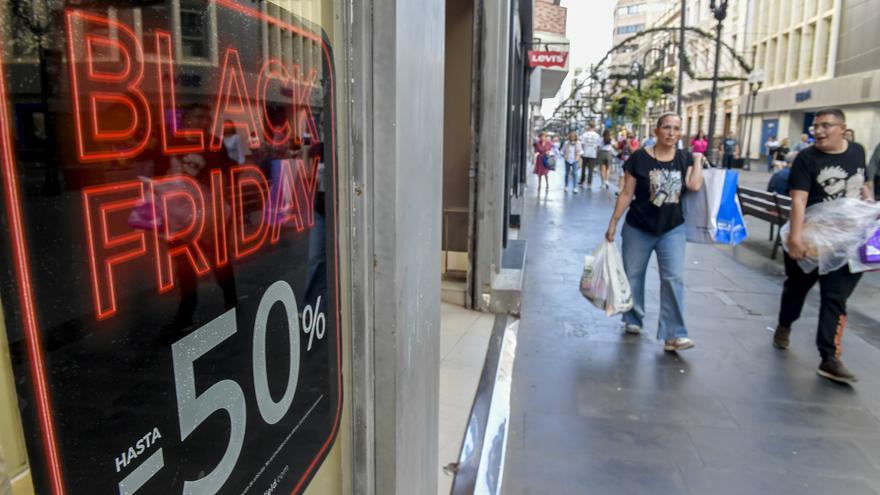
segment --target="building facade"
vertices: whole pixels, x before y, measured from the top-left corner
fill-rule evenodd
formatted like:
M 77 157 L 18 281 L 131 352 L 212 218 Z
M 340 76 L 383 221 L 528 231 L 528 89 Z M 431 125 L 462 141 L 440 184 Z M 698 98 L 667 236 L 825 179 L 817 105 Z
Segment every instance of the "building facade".
M 880 140 L 880 55 L 875 48 L 880 41 L 871 16 L 880 9 L 880 0 L 843 0 L 779 1 L 755 0 L 753 22 L 756 27 L 748 45 L 755 55 L 755 68 L 763 71 L 764 80 L 754 104 L 754 123 L 749 154 L 753 158 L 765 152 L 763 144 L 771 134 L 794 142 L 808 131 L 817 110 L 827 107 L 840 107 L 847 115 L 848 126 L 855 131 L 857 141 L 865 146 L 869 154 Z

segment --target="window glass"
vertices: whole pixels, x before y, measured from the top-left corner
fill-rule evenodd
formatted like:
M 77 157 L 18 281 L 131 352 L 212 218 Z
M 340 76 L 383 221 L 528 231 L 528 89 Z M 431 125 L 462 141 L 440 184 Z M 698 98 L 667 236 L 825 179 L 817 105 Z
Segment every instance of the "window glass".
M 339 430 L 342 404 L 339 225 L 337 207 L 337 100 L 332 37 L 333 1 L 172 0 L 158 1 L 83 0 L 67 2 L 1 2 L 0 59 L 0 159 L 3 202 L 0 260 L 3 312 L 32 477 L 38 493 L 299 493 L 306 487 L 330 451 Z

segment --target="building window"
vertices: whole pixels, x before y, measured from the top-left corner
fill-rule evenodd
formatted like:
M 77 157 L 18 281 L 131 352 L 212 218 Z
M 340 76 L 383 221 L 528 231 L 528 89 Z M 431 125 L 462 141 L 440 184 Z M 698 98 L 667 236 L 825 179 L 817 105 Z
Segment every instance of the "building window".
M 180 17 L 181 43 L 183 56 L 187 58 L 208 58 L 209 54 L 208 45 L 209 20 L 208 13 L 208 2 L 189 0 L 181 0 L 180 5 Z
M 635 24 L 631 25 L 621 26 L 617 28 L 617 35 L 626 34 L 637 33 L 642 31 L 646 28 L 644 23 L 639 24 Z
M 643 11 L 644 4 L 633 4 L 635 5 L 630 5 L 618 8 L 616 12 L 616 16 L 623 16 L 632 15 Z

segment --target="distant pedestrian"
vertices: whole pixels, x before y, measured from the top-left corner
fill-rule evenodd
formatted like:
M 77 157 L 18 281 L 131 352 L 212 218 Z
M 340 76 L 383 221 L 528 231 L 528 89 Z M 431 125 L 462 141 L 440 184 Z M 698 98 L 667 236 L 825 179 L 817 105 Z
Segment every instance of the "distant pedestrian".
M 845 140 L 851 143 L 855 143 L 856 141 L 855 133 L 853 129 L 846 129 L 843 136 Z
M 660 311 L 657 337 L 664 340 L 664 350 L 669 351 L 685 350 L 694 346 L 684 322 L 684 286 L 683 282 L 686 238 L 681 197 L 687 191 L 698 191 L 703 185 L 703 156 L 676 149 L 681 136 L 681 118 L 672 112 L 660 116 L 654 131 L 657 141 L 656 147 L 636 150 L 624 165 L 625 173 L 624 187 L 618 198 L 605 236 L 608 241 L 614 241 L 619 219 L 627 212 L 625 223 L 622 230 L 622 253 L 625 271 L 632 289 L 634 308 L 622 316 L 626 333 L 637 334 L 641 332 L 645 316 L 645 276 L 652 253 L 656 252 L 660 275 Z
M 701 129 L 697 134 L 691 141 L 691 149 L 692 153 L 699 153 L 705 155 L 708 147 L 708 142 L 704 133 Z
M 610 187 L 609 183 L 611 166 L 613 162 L 616 151 L 614 142 L 612 138 L 610 130 L 606 129 L 603 131 L 602 140 L 599 150 L 598 158 L 600 169 L 600 174 L 602 181 L 602 187 L 606 189 Z
M 583 152 L 582 157 L 582 163 L 581 174 L 579 183 L 582 187 L 586 181 L 587 188 L 592 186 L 593 175 L 597 160 L 598 154 L 598 149 L 601 143 L 602 139 L 596 131 L 593 124 L 588 124 L 587 130 L 583 134 L 580 139 Z
M 789 179 L 791 170 L 792 163 L 798 153 L 792 150 L 791 152 L 787 153 L 781 169 L 774 173 L 768 183 L 767 191 L 786 196 L 790 195 Z
M 623 164 L 640 148 L 640 142 L 631 131 L 627 131 L 627 132 L 620 149 L 620 159 Z M 620 167 L 617 186 L 619 191 L 623 188 L 625 173 L 624 167 Z
M 554 169 L 561 169 L 564 165 L 564 160 L 562 154 L 562 141 L 559 135 L 554 135 L 551 140 L 552 146 L 552 155 L 554 159 Z
M 721 144 L 720 149 L 722 156 L 722 164 L 725 169 L 732 169 L 734 159 L 739 155 L 739 144 L 732 132 L 730 132 Z
M 551 170 L 547 165 L 548 160 L 556 159 L 552 155 L 552 145 L 547 132 L 541 132 L 536 140 L 534 144 L 534 150 L 536 154 L 534 169 L 534 174 L 538 176 L 538 192 L 540 193 L 542 178 L 545 180 L 545 190 L 549 190 L 549 178 L 547 176 Z
M 775 152 L 778 147 L 779 147 L 780 143 L 775 136 L 771 136 L 765 144 L 765 148 L 767 153 L 767 161 L 768 172 L 773 172 L 773 164 Z
M 786 159 L 787 154 L 790 152 L 790 142 L 788 138 L 784 138 L 774 152 L 774 170 L 780 170 L 785 167 Z
M 811 146 L 810 137 L 806 134 L 802 134 L 798 143 L 794 147 L 794 151 L 798 152 L 803 150 L 810 146 Z
M 578 162 L 583 152 L 581 144 L 576 131 L 570 132 L 567 140 L 562 147 L 562 153 L 565 164 L 564 192 L 568 193 L 569 177 L 571 180 L 571 186 L 573 194 L 578 194 L 579 190 L 577 181 L 578 175 Z
M 846 368 L 840 359 L 842 351 L 842 336 L 846 322 L 846 303 L 861 278 L 861 273 L 852 273 L 848 265 L 820 276 L 818 269 L 806 274 L 796 262 L 809 254 L 802 237 L 806 209 L 811 206 L 847 197 L 871 197 L 865 185 L 865 150 L 859 144 L 845 140 L 846 123 L 844 114 L 839 108 L 817 111 L 813 130 L 816 140 L 815 145 L 800 152 L 794 160 L 789 181 L 792 200 L 788 250 L 784 253 L 786 278 L 783 286 L 778 324 L 773 337 L 773 344 L 780 349 L 787 349 L 792 325 L 800 316 L 807 295 L 817 280 L 820 286 L 821 298 L 816 342 L 821 358 L 818 374 L 833 381 L 848 383 L 856 381 L 856 376 Z
M 656 140 L 653 136 L 649 136 L 642 144 L 643 147 L 652 147 L 656 145 Z

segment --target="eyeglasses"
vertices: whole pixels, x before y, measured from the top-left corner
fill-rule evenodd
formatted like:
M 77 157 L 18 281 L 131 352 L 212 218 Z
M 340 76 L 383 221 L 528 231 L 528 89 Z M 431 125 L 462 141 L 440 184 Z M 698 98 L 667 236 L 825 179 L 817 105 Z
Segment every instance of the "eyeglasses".
M 823 123 L 815 124 L 809 127 L 809 134 L 814 135 L 817 130 L 821 130 L 825 132 L 836 126 L 841 126 L 844 124 L 838 123 L 828 123 L 827 122 Z
M 664 125 L 659 128 L 663 131 L 670 132 L 680 132 L 682 127 L 678 126 L 668 125 Z

